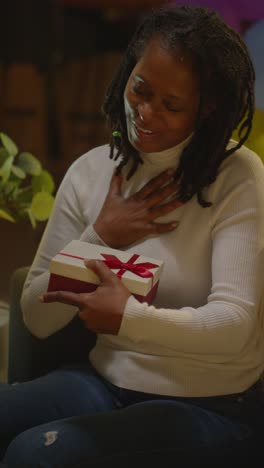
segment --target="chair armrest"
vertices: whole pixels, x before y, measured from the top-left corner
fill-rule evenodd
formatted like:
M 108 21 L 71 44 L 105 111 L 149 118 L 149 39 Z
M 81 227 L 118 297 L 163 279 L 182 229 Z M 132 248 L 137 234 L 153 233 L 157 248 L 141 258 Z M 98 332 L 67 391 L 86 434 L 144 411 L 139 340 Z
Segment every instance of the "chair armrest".
M 29 268 L 25 267 L 16 270 L 12 275 L 10 287 L 10 310 L 9 333 L 8 370 L 8 383 L 27 381 L 35 378 L 59 367 L 76 363 L 88 362 L 88 358 L 89 350 L 94 346 L 96 339 L 96 335 L 85 328 L 77 315 L 67 326 L 45 339 L 40 339 L 32 335 L 24 324 L 20 302 L 21 295 L 23 287 Z

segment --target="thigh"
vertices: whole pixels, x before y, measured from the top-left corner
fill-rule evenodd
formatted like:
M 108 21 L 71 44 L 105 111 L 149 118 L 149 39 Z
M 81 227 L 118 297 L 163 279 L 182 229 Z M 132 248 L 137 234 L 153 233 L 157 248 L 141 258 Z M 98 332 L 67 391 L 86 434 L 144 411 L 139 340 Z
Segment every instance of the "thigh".
M 57 467 L 87 468 L 132 467 L 160 466 L 185 468 L 196 467 L 220 467 L 248 466 L 242 464 L 236 465 L 242 449 L 245 448 L 250 437 L 250 432 L 247 427 L 229 420 L 212 412 L 182 402 L 163 400 L 141 402 L 123 409 L 52 422 L 27 431 L 16 438 L 10 445 L 7 451 L 5 460 L 9 468 L 32 468 L 38 466 L 42 466 L 46 468 Z M 240 460 L 245 460 L 243 455 Z
M 12 385 L 4 384 L 0 385 L 0 442 L 2 446 L 4 438 L 9 439 L 13 436 L 31 427 L 50 421 L 83 414 L 95 413 L 99 411 L 105 411 L 115 407 L 115 399 L 100 377 L 87 367 L 86 369 L 82 368 L 78 368 L 64 369 L 56 371 L 34 380 L 24 383 Z

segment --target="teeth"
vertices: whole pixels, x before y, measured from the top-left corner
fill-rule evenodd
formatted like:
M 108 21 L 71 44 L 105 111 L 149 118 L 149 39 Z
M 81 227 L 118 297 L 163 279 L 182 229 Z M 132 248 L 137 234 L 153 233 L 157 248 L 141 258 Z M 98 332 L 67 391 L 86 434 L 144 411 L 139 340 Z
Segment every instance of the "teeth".
M 149 130 L 141 128 L 142 127 L 137 126 L 135 122 L 133 122 L 133 123 L 137 129 L 146 134 L 153 134 L 153 132 Z
M 152 134 L 153 132 L 149 130 L 140 128 L 139 126 L 138 128 L 139 130 L 144 133 L 148 134 Z

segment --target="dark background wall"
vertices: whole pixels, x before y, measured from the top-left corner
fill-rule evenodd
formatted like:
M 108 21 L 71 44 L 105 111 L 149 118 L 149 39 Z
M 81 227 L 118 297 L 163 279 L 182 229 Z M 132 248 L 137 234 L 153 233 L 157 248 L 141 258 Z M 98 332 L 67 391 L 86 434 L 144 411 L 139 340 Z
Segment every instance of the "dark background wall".
M 1 0 L 0 57 L 0 130 L 8 134 L 18 145 L 21 150 L 30 151 L 38 157 L 46 168 L 50 170 L 58 186 L 67 169 L 74 159 L 94 146 L 105 143 L 109 137 L 101 111 L 103 97 L 112 75 L 141 15 L 150 8 L 163 2 L 159 0 L 36 0 Z M 9 281 L 13 270 L 19 266 L 31 263 L 45 225 L 41 225 L 35 231 L 27 224 L 14 225 L 0 219 L 0 298 L 8 296 Z
M 58 186 L 69 165 L 80 155 L 95 146 L 105 143 L 108 139 L 108 132 L 100 110 L 106 88 L 140 17 L 152 7 L 166 3 L 167 0 L 1 0 L 0 55 L 0 130 L 5 132 L 13 138 L 22 150 L 30 151 L 38 157 L 46 168 L 51 171 Z M 35 232 L 29 225 L 13 225 L 0 219 L 0 296 L 7 293 L 10 276 L 14 268 L 31 262 L 45 225 L 40 225 Z M 236 8 L 237 17 L 240 18 L 240 31 L 243 35 L 258 17 L 263 19 L 263 9 L 260 2 L 254 2 L 246 7 L 245 2 L 236 0 L 241 6 L 241 11 Z M 248 146 L 259 154 L 264 162 L 263 129 L 263 111 L 260 101 L 256 101 L 258 112 L 254 119 L 252 133 L 248 141 Z M 212 0 L 183 0 L 178 3 L 213 5 L 218 4 L 227 22 L 232 16 L 232 10 L 223 2 Z M 255 62 L 259 73 L 263 70 L 260 52 L 256 52 L 261 40 L 256 40 L 256 48 L 251 38 L 250 46 L 256 53 Z

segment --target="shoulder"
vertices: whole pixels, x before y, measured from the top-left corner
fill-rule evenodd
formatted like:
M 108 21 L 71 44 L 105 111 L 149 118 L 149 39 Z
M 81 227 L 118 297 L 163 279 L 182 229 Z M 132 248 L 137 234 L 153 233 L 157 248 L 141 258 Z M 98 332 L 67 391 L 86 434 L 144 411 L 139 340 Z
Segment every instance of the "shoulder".
M 109 157 L 110 152 L 110 148 L 108 144 L 104 144 L 106 145 L 99 146 L 92 149 L 75 160 L 70 167 L 69 171 L 73 172 L 86 170 L 88 168 L 93 168 L 95 169 L 99 167 L 102 168 L 102 164 L 112 166 L 111 161 Z
M 245 146 L 243 146 L 237 150 L 226 159 L 221 166 L 220 171 L 229 172 L 236 170 L 238 176 L 242 176 L 246 175 L 253 178 L 258 177 L 262 177 L 264 173 L 264 166 L 262 161 L 260 157 L 256 153 Z M 229 149 L 236 145 L 237 142 L 234 140 L 230 140 L 228 147 Z
M 64 178 L 66 180 L 71 182 L 75 185 L 80 183 L 83 179 L 88 183 L 102 173 L 112 173 L 115 166 L 116 166 L 116 162 L 109 158 L 110 148 L 108 144 L 106 144 L 92 149 L 75 160 L 68 169 Z
M 264 166 L 260 157 L 254 152 L 245 146 L 243 146 L 227 157 L 220 166 L 216 180 L 209 188 L 209 193 L 215 199 L 226 195 L 241 188 L 245 188 L 251 186 L 253 191 L 256 193 L 264 194 Z M 231 140 L 228 146 L 228 149 L 235 145 L 237 141 Z

